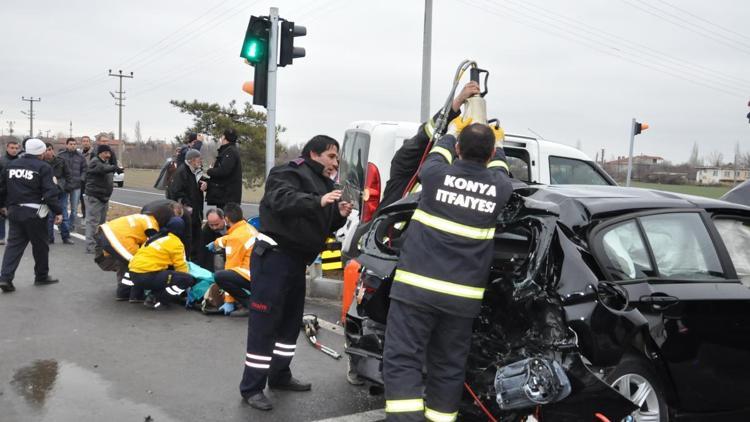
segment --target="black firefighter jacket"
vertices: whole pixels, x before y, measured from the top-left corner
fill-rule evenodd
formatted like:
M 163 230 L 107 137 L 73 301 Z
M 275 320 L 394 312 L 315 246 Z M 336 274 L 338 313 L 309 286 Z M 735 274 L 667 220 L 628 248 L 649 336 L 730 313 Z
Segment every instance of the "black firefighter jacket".
M 389 179 L 384 189 L 382 199 L 378 207 L 378 211 L 402 198 L 409 183 L 418 171 L 421 160 L 432 136 L 435 123 L 438 116 L 438 111 L 432 119 L 422 124 L 417 132 L 412 138 L 405 140 L 403 144 L 396 153 L 391 161 L 390 174 Z M 461 113 L 450 109 L 447 121 L 450 122 Z
M 265 192 L 260 204 L 260 216 L 261 232 L 276 241 L 281 249 L 304 260 L 309 265 L 324 247 L 326 238 L 333 232 L 343 226 L 346 220 L 340 213 L 336 203 L 321 208 L 321 196 L 333 190 L 334 182 L 323 174 L 323 166 L 313 160 L 299 158 L 288 163 L 272 168 L 265 184 Z
M 242 168 L 239 151 L 236 143 L 229 143 L 221 146 L 218 150 L 216 160 L 212 168 L 208 169 L 206 173 L 210 178 L 207 191 L 206 202 L 210 205 L 223 205 L 230 202 L 240 204 L 242 199 Z
M 503 148 L 497 148 L 493 160 L 487 165 L 455 158 L 455 136 L 446 135 L 433 147 L 421 168 L 419 176 L 422 184 L 421 197 L 406 233 L 390 296 L 396 300 L 462 317 L 473 318 L 478 314 L 489 274 L 493 251 L 493 239 L 497 217 L 508 200 L 513 189 L 505 170 Z
M 7 207 L 9 219 L 19 221 L 26 220 L 37 215 L 38 210 L 29 206 L 21 206 L 21 204 L 33 204 L 37 205 L 46 204 L 50 210 L 50 214 L 57 215 L 62 214 L 62 209 L 58 197 L 58 189 L 53 182 L 52 169 L 48 163 L 31 155 L 25 155 L 8 163 L 0 175 L 0 207 Z

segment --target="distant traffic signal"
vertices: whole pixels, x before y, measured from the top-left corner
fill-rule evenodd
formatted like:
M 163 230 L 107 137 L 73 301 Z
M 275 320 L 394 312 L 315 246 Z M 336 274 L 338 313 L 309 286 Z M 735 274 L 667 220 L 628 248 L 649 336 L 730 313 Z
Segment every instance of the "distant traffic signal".
M 635 122 L 634 130 L 634 134 L 637 135 L 642 133 L 642 131 L 647 130 L 649 127 L 650 126 L 646 123 Z
M 301 37 L 307 34 L 305 26 L 296 25 L 292 22 L 287 21 L 283 21 L 280 26 L 280 51 L 278 65 L 282 67 L 291 64 L 295 58 L 305 57 L 306 53 L 304 48 L 294 46 L 294 41 L 295 37 Z
M 253 99 L 253 104 L 267 107 L 268 78 L 268 60 L 271 23 L 267 17 L 261 17 L 251 16 L 242 46 L 240 57 L 244 58 L 250 64 L 255 67 L 253 87 L 252 91 Z

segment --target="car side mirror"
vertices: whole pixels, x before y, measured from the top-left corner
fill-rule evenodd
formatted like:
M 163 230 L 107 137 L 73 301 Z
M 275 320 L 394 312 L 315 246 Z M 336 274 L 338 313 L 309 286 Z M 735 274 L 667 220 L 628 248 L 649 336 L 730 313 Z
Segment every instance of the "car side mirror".
M 620 285 L 614 282 L 608 281 L 599 281 L 595 288 L 597 299 L 601 304 L 608 308 L 618 312 L 622 312 L 627 310 L 630 304 L 628 292 Z

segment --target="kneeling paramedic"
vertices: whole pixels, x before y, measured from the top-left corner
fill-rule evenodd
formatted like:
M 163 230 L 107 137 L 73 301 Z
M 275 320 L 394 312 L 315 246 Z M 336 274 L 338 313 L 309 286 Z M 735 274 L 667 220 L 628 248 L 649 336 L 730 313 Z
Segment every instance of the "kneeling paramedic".
M 95 236 L 96 246 L 94 260 L 103 271 L 116 271 L 117 283 L 116 300 L 120 301 L 129 300 L 134 303 L 143 301 L 143 291 L 139 289 L 133 289 L 122 281 L 127 271 L 129 263 L 137 251 L 147 240 L 151 236 L 155 235 L 162 226 L 166 225 L 171 217 L 181 215 L 183 206 L 173 201 L 161 201 L 156 204 L 150 205 L 147 213 L 123 216 L 110 221 L 100 226 Z
M 226 260 L 225 269 L 214 273 L 215 283 L 225 292 L 224 303 L 220 309 L 227 315 L 239 313 L 238 306 L 248 309 L 250 296 L 247 292 L 250 288 L 250 258 L 257 233 L 255 228 L 245 221 L 241 207 L 237 203 L 230 203 L 225 204 L 224 211 L 225 219 L 229 227 L 227 234 L 206 245 L 212 253 L 223 248 L 226 253 Z
M 465 376 L 465 366 L 469 350 L 473 320 L 479 312 L 490 268 L 493 250 L 493 239 L 497 217 L 508 200 L 512 191 L 511 182 L 505 171 L 503 150 L 495 147 L 495 132 L 485 124 L 471 124 L 461 131 L 457 141 L 453 134 L 442 137 L 431 150 L 420 171 L 422 193 L 408 228 L 391 289 L 383 361 L 387 421 L 452 421 L 456 419 Z M 426 385 L 423 385 L 422 367 L 427 369 Z
M 178 236 L 185 230 L 184 221 L 179 217 L 172 217 L 165 226 L 155 235 L 148 239 L 144 245 L 136 252 L 129 264 L 129 279 L 135 287 L 151 291 L 144 304 L 148 307 L 156 309 L 167 301 L 170 296 L 178 296 L 184 291 L 195 284 L 195 279 L 188 273 L 189 269 L 185 257 L 185 247 Z
M 341 200 L 342 192 L 334 189 L 332 177 L 338 169 L 338 142 L 327 136 L 320 135 L 312 138 L 303 148 L 301 157 L 286 164 L 274 167 L 266 180 L 265 192 L 260 204 L 260 228 L 251 257 L 251 274 L 247 350 L 240 392 L 249 405 L 259 410 L 271 410 L 273 405 L 263 392 L 267 382 L 270 388 L 294 391 L 309 391 L 312 384 L 302 382 L 293 377 L 289 367 L 294 354 L 303 314 L 305 297 L 305 269 L 324 248 L 326 237 L 343 225 L 352 208 L 352 204 Z

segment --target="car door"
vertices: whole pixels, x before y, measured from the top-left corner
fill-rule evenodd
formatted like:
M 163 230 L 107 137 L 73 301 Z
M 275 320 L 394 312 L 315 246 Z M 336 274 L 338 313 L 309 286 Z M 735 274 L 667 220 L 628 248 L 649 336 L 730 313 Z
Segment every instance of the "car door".
M 750 373 L 750 290 L 741 284 L 719 234 L 708 215 L 702 210 L 677 210 L 668 212 L 660 211 L 639 214 L 600 231 L 598 239 L 607 272 L 613 280 L 619 280 L 628 291 L 631 303 L 648 319 L 651 336 L 659 348 L 659 357 L 669 372 L 680 409 L 695 412 L 735 409 L 746 406 L 750 385 L 746 380 Z

